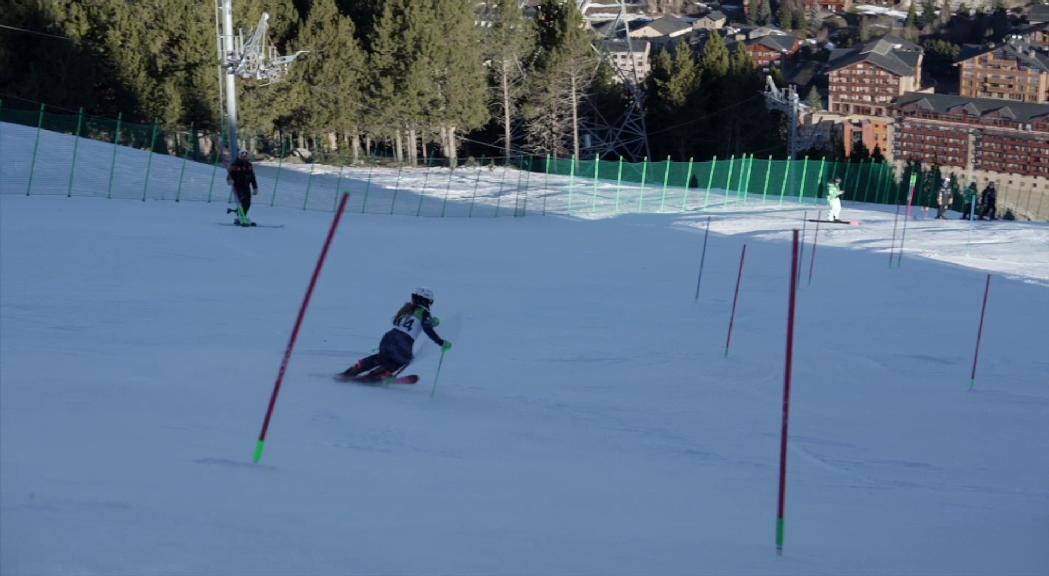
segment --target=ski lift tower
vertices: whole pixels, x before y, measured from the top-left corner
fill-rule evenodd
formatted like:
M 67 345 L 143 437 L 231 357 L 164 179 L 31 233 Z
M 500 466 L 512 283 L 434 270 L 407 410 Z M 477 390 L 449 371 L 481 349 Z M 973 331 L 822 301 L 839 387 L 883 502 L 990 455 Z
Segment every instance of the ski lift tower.
M 243 79 L 256 81 L 262 86 L 277 82 L 285 78 L 291 64 L 307 51 L 299 51 L 292 55 L 282 56 L 278 55 L 275 47 L 268 43 L 267 36 L 269 14 L 264 12 L 257 26 L 245 43 L 242 34 L 233 35 L 232 0 L 221 0 L 222 31 L 219 39 L 220 65 L 225 77 L 225 112 L 228 122 L 228 146 L 231 162 L 238 154 L 238 112 L 235 80 L 238 76 Z
M 610 48 L 613 43 L 623 43 L 628 53 L 629 70 L 624 70 L 617 66 L 612 66 L 622 84 L 626 89 L 629 101 L 622 118 L 613 123 L 606 119 L 591 100 L 592 120 L 585 129 L 588 142 L 587 147 L 597 157 L 614 152 L 633 161 L 638 161 L 650 155 L 645 118 L 644 95 L 634 56 L 624 1 L 620 0 L 617 4 L 619 9 L 613 22 L 606 27 L 604 36 L 595 41 L 593 48 L 599 55 L 601 62 L 609 63 L 614 61 L 610 56 Z M 590 2 L 589 0 L 578 0 L 577 7 L 583 15 Z
M 788 147 L 789 160 L 796 159 L 797 154 L 811 146 L 813 139 L 811 133 L 807 138 L 799 135 L 798 126 L 801 120 L 802 113 L 809 111 L 809 106 L 800 102 L 799 98 L 794 85 L 790 83 L 785 90 L 778 88 L 772 79 L 771 75 L 767 75 L 765 95 L 767 107 L 787 114 L 789 124 Z

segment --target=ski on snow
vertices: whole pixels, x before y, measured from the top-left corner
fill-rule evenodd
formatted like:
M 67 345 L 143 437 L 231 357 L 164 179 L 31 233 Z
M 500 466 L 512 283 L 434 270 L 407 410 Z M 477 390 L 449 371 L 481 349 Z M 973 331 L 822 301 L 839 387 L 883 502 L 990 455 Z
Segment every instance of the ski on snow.
M 814 222 L 836 224 L 841 224 L 855 226 L 859 226 L 861 222 L 857 221 L 833 220 L 826 220 L 808 219 L 809 222 Z
M 342 382 L 351 382 L 361 384 L 379 386 L 379 385 L 402 384 L 414 384 L 418 382 L 419 376 L 415 374 L 395 377 L 391 377 L 381 380 L 368 380 L 355 377 L 343 376 L 341 373 L 334 375 L 334 380 Z

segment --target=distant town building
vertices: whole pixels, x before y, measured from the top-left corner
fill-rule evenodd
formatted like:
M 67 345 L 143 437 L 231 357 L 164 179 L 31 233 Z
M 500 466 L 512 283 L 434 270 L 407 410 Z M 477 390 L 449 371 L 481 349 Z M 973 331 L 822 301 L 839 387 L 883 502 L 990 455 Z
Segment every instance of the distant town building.
M 905 161 L 914 161 L 958 170 L 965 181 L 976 181 L 981 188 L 988 181 L 995 181 L 1001 195 L 1017 198 L 1023 195 L 1049 199 L 1049 105 L 951 95 L 912 92 L 905 94 L 896 101 L 894 108 L 895 119 L 893 160 L 901 166 Z M 1017 201 L 1011 207 L 1017 212 L 1034 203 Z
M 921 84 L 921 66 L 923 51 L 919 46 L 901 38 L 889 35 L 872 41 L 857 48 L 833 51 L 828 62 L 828 111 L 845 117 L 842 123 L 844 151 L 847 155 L 851 154 L 855 146 L 861 143 L 870 151 L 878 150 L 887 157 L 891 155 L 892 104 L 901 94 L 919 89 Z
M 829 93 L 828 104 L 829 110 L 840 114 L 888 117 L 893 101 L 906 92 L 921 89 L 921 65 L 923 54 L 921 47 L 904 39 L 893 36 L 885 36 L 855 49 L 847 50 L 835 50 L 828 61 L 829 79 Z
M 778 65 L 793 60 L 800 50 L 801 40 L 793 35 L 783 34 L 772 34 L 745 41 L 743 44 L 758 68 L 768 68 L 774 64 Z
M 726 15 L 720 11 L 715 10 L 693 21 L 692 26 L 694 30 L 719 30 L 724 27 L 727 21 Z
M 1036 3 L 1029 8 L 1027 13 L 1028 21 L 1033 24 L 1049 22 L 1049 4 L 1042 2 L 1044 3 Z
M 629 34 L 633 38 L 675 38 L 686 35 L 692 31 L 692 24 L 680 18 L 670 15 L 666 15 L 657 19 L 646 22 L 631 23 L 629 26 L 630 30 Z
M 1000 45 L 988 47 L 982 51 L 956 63 L 960 70 L 960 94 L 967 97 L 1004 99 L 1035 103 L 1049 103 L 1049 54 L 1039 49 L 1022 36 L 1013 35 Z
M 652 43 L 644 39 L 631 39 L 629 46 L 625 39 L 603 40 L 604 49 L 608 56 L 608 63 L 621 73 L 616 78 L 619 82 L 625 78 L 628 83 L 634 83 L 635 74 L 637 84 L 643 83 L 651 70 L 650 59 Z
M 851 8 L 853 4 L 852 0 L 804 0 L 804 5 L 806 12 L 811 12 L 814 6 L 819 10 L 839 14 L 847 12 Z

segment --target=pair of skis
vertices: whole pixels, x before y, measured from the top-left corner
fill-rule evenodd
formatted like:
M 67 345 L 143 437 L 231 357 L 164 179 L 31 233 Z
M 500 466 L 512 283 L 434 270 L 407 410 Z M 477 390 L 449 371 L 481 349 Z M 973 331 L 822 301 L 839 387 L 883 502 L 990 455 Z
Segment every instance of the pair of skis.
M 339 373 L 334 376 L 334 380 L 342 382 L 351 382 L 355 383 L 379 386 L 383 385 L 400 384 L 415 384 L 420 380 L 418 375 L 393 376 L 383 379 L 369 379 L 368 377 L 360 378 L 362 377 L 349 376 Z

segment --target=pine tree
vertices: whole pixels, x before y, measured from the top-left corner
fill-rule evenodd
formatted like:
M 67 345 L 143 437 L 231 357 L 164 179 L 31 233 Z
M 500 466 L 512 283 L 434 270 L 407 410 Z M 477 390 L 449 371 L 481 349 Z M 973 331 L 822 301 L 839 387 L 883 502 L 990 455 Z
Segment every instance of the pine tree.
M 315 0 L 303 27 L 297 45 L 298 49 L 309 51 L 309 55 L 301 62 L 296 64 L 302 73 L 297 79 L 306 94 L 301 104 L 306 130 L 310 133 L 325 133 L 327 137 L 327 149 L 338 150 L 340 133 L 350 143 L 355 162 L 359 154 L 358 135 L 362 112 L 361 93 L 365 55 L 356 42 L 354 23 L 350 18 L 339 13 L 335 0 Z
M 491 80 L 497 94 L 494 104 L 503 133 L 504 159 L 509 161 L 513 143 L 512 126 L 518 110 L 523 91 L 523 83 L 525 68 L 525 58 L 534 51 L 536 37 L 535 27 L 531 20 L 525 18 L 518 2 L 510 0 L 490 0 L 486 4 L 486 16 L 492 23 L 487 29 L 485 41 L 491 64 Z
M 563 154 L 565 138 L 571 143 L 572 152 L 578 158 L 581 152 L 579 131 L 580 121 L 580 105 L 594 76 L 598 62 L 591 48 L 588 33 L 583 27 L 582 17 L 574 3 L 563 3 L 558 0 L 544 0 L 539 7 L 539 45 L 543 51 L 541 60 L 530 80 L 530 94 L 525 111 L 528 122 L 526 127 L 529 143 L 538 150 Z
M 442 41 L 434 57 L 434 73 L 436 77 L 436 109 L 433 114 L 442 152 L 452 168 L 457 165 L 458 147 L 458 133 L 471 131 L 485 125 L 489 119 L 487 86 L 484 63 L 484 37 L 473 16 L 477 10 L 474 0 L 437 0 L 437 28 L 443 32 L 438 38 Z
M 822 98 L 818 89 L 815 85 L 810 88 L 807 96 L 806 101 L 809 106 L 814 110 L 823 110 Z
M 695 61 L 692 51 L 682 44 L 673 56 L 665 49 L 660 51 L 653 64 L 653 68 L 646 83 L 648 113 L 646 118 L 649 131 L 657 135 L 650 138 L 650 145 L 658 157 L 666 153 L 674 153 L 681 158 L 688 156 L 690 137 L 695 127 L 685 123 L 681 119 L 694 116 L 700 84 L 700 70 Z

